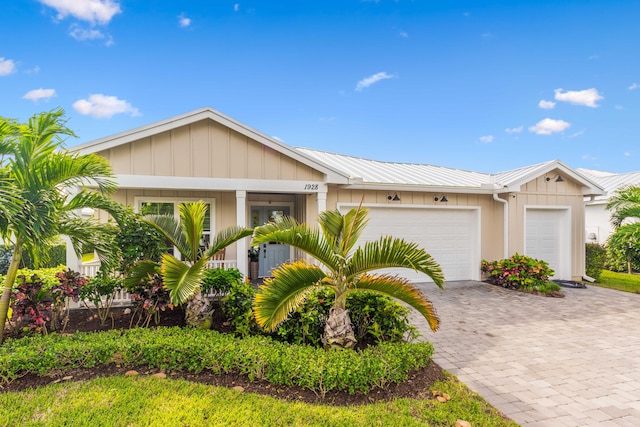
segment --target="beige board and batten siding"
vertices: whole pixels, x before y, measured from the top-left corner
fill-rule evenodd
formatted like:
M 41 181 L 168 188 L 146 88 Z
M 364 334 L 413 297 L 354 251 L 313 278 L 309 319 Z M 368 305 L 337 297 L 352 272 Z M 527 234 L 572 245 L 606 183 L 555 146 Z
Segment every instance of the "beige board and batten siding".
M 324 181 L 324 175 L 310 167 L 301 163 L 217 122 L 205 119 L 197 122 L 111 148 L 97 153 L 110 161 L 115 173 L 125 175 L 192 177 L 204 177 L 238 179 L 292 180 L 309 181 Z
M 555 178 L 559 170 L 541 176 L 521 186 L 520 192 L 513 193 L 508 197 L 509 203 L 510 228 L 509 239 L 509 254 L 516 253 L 525 254 L 525 212 L 527 208 L 542 207 L 551 209 L 556 208 L 570 210 L 570 226 L 571 276 L 572 280 L 580 280 L 585 268 L 584 227 L 584 214 L 582 185 L 565 176 L 564 182 L 555 182 Z M 547 177 L 554 178 L 547 181 Z

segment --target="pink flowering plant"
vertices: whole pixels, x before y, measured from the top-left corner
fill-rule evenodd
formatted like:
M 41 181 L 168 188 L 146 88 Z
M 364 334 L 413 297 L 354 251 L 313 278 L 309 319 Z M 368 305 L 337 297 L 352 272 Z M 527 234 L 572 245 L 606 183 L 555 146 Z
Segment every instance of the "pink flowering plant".
M 545 261 L 536 259 L 516 253 L 510 258 L 491 262 L 482 260 L 481 271 L 487 275 L 487 282 L 494 284 L 510 289 L 516 289 L 531 290 L 544 285 L 549 281 L 549 277 L 553 276 L 554 272 Z

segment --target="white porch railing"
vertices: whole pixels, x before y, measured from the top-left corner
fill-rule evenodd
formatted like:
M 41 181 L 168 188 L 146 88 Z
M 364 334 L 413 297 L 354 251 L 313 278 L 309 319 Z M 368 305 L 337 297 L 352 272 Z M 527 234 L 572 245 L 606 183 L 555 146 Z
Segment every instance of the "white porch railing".
M 100 267 L 100 261 L 93 261 L 95 262 L 83 263 L 80 267 L 80 274 L 88 278 L 95 277 Z M 114 306 L 122 306 L 131 305 L 131 295 L 124 289 L 120 289 L 115 292 L 112 304 Z M 237 268 L 237 260 L 210 260 L 207 264 L 207 269 L 222 268 L 228 269 Z M 86 307 L 83 302 L 75 303 L 70 300 L 70 308 Z M 206 296 L 210 298 L 215 298 L 220 297 L 220 294 L 213 291 Z

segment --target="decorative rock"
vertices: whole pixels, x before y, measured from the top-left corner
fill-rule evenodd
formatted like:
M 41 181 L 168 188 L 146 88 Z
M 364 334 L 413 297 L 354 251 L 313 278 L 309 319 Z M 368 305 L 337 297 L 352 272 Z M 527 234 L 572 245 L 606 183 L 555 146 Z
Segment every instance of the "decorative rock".
M 160 372 L 153 374 L 152 377 L 164 379 L 168 377 L 167 376 L 166 373 L 162 372 Z
M 137 376 L 140 374 L 136 371 L 134 370 L 130 370 L 126 372 L 125 373 L 124 375 L 129 377 L 130 376 Z
M 68 381 L 72 379 L 74 377 L 72 376 L 68 375 L 70 376 L 64 376 L 62 379 L 62 381 Z
M 456 422 L 455 427 L 472 427 L 470 423 L 467 421 L 462 420 L 458 419 Z
M 244 392 L 244 388 L 241 386 L 235 386 L 231 389 L 241 392 Z
M 131 310 L 130 308 L 126 308 L 124 311 L 124 314 L 127 315 L 131 314 Z

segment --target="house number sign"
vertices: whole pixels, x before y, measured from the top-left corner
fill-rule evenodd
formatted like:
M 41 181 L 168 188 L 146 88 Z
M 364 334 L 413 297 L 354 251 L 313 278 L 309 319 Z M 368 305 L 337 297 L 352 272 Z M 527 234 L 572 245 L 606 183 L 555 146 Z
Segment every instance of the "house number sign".
M 304 189 L 307 190 L 318 190 L 319 186 L 318 184 L 305 184 Z

